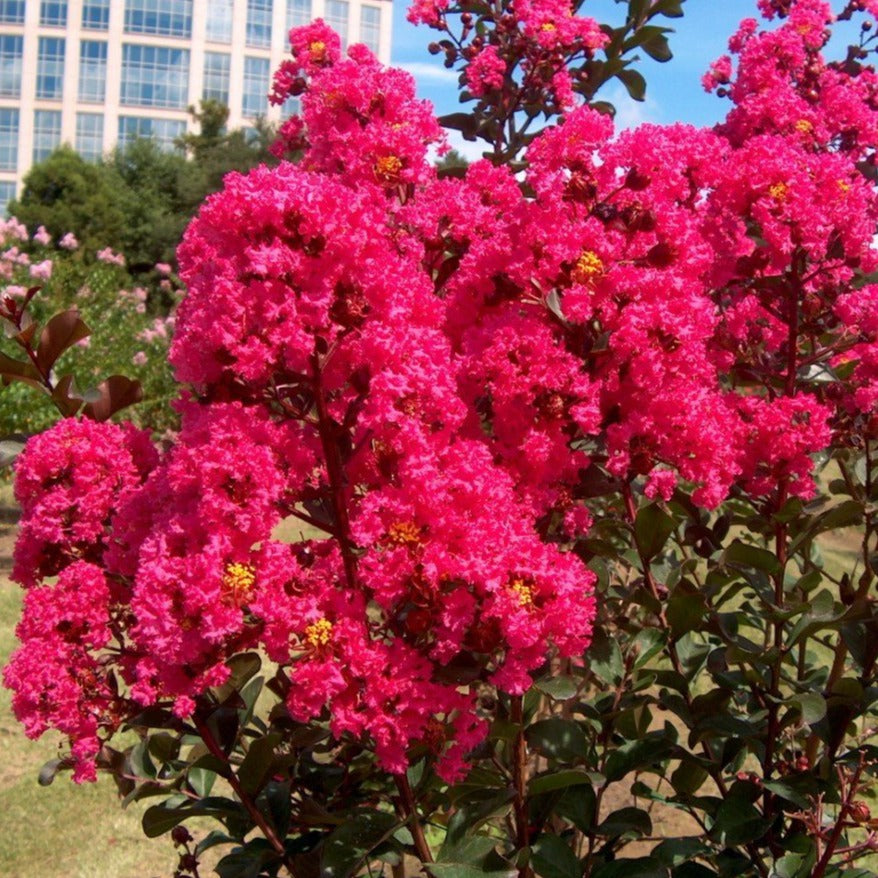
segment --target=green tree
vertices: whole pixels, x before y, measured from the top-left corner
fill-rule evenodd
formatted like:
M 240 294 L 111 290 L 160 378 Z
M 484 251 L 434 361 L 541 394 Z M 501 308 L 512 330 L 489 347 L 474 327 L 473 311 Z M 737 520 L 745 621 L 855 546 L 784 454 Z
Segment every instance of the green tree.
M 34 165 L 25 178 L 25 183 L 20 199 L 11 201 L 7 210 L 33 230 L 43 224 L 56 240 L 68 232 L 74 232 L 86 252 L 109 246 L 119 249 L 121 242 L 120 232 L 126 225 L 124 206 L 119 197 L 119 186 L 110 169 L 104 165 L 87 162 L 67 145 L 56 150 L 44 161 Z
M 177 151 L 166 150 L 154 139 L 135 139 L 96 162 L 87 162 L 67 145 L 58 148 L 46 160 L 33 166 L 26 176 L 21 197 L 9 204 L 9 213 L 20 219 L 32 231 L 43 224 L 56 240 L 70 231 L 81 241 L 84 258 L 89 259 L 99 249 L 109 246 L 125 255 L 130 270 L 141 282 L 151 276 L 156 262 L 174 264 L 175 251 L 185 227 L 207 195 L 219 190 L 227 173 L 234 170 L 246 172 L 261 163 L 275 161 L 268 148 L 275 135 L 271 125 L 259 119 L 253 129 L 226 131 L 229 109 L 219 102 L 208 100 L 190 109 L 199 131 L 185 134 L 176 143 Z

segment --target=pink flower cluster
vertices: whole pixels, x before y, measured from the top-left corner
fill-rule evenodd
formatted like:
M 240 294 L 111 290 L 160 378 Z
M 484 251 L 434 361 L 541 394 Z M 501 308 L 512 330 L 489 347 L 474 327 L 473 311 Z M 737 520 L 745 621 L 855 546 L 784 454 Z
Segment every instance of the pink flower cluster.
M 452 14 L 460 14 L 463 25 L 461 37 L 435 45 L 435 51 L 446 50 L 446 66 L 452 67 L 459 60 L 462 64 L 462 79 L 473 97 L 494 100 L 498 105 L 510 107 L 541 104 L 561 110 L 574 106 L 573 80 L 569 67 L 587 61 L 610 40 L 594 19 L 577 14 L 578 5 L 566 0 L 520 0 L 484 10 L 476 23 L 474 8 L 464 4 L 452 4 L 445 0 L 419 0 L 409 7 L 408 20 L 416 24 L 422 23 L 450 35 L 449 21 Z
M 29 734 L 56 726 L 72 738 L 79 778 L 88 777 L 99 742 L 144 705 L 169 704 L 183 718 L 198 710 L 202 693 L 228 679 L 227 659 L 244 649 L 260 648 L 287 673 L 287 710 L 301 722 L 329 715 L 332 731 L 368 743 L 389 772 L 404 772 L 413 747 L 432 752 L 444 777 L 458 777 L 486 729 L 476 695 L 487 684 L 520 695 L 550 655 L 575 656 L 588 646 L 594 612 L 593 575 L 567 546 L 591 524 L 586 473 L 598 468 L 607 483 L 663 503 L 678 494 L 711 509 L 733 494 L 780 506 L 788 496 L 811 496 L 813 454 L 873 424 L 878 397 L 878 288 L 862 279 L 876 268 L 878 197 L 859 169 L 876 141 L 872 73 L 843 71 L 822 61 L 825 3 L 800 0 L 773 32 L 746 23 L 731 45 L 739 64 L 715 64 L 713 81 L 727 83 L 734 109 L 719 130 L 647 126 L 614 137 L 610 119 L 582 106 L 532 141 L 523 182 L 507 168 L 476 162 L 461 179 L 439 179 L 427 156 L 443 134 L 406 74 L 385 69 L 360 45 L 342 56 L 337 36 L 321 22 L 291 32 L 293 56 L 275 79 L 274 101 L 302 94 L 302 115 L 285 124 L 279 150 L 303 150 L 301 162 L 229 177 L 188 229 L 178 255 L 188 294 L 178 310 L 171 358 L 183 391 L 181 432 L 161 458 L 130 428 L 66 421 L 31 442 L 20 460 L 17 491 L 25 515 L 15 566 L 33 612 L 6 676 Z M 515 34 L 537 55 L 574 42 L 593 49 L 603 37 L 568 9 L 535 2 L 517 6 Z M 500 49 L 485 60 L 484 89 L 498 88 Z M 309 538 L 290 544 L 279 539 L 280 525 L 308 527 Z M 439 21 L 443 6 L 420 3 L 411 16 Z M 85 597 L 77 616 L 68 599 L 79 588 Z

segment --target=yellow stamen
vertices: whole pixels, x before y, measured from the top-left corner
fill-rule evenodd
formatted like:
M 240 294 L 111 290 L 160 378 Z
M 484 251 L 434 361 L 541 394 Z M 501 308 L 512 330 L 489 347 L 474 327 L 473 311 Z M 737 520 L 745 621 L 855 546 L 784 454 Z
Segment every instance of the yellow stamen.
M 851 186 L 849 183 L 843 180 L 838 180 L 837 185 L 839 189 L 842 193 L 846 193 L 850 190 Z
M 514 577 L 510 583 L 510 590 L 514 593 L 518 600 L 519 606 L 531 610 L 534 606 L 534 600 L 535 590 L 533 586 L 528 584 L 520 577 Z
M 803 134 L 808 134 L 813 131 L 813 127 L 812 123 L 808 120 L 804 119 L 799 119 L 795 124 L 795 129 L 799 132 Z
M 331 641 L 333 626 L 331 622 L 324 618 L 322 618 L 307 626 L 305 630 L 305 641 L 312 647 L 316 649 L 327 646 Z
M 420 528 L 412 521 L 394 523 L 388 528 L 387 535 L 387 540 L 391 545 L 398 546 L 413 546 L 420 545 L 422 541 L 422 533 Z
M 378 157 L 374 167 L 374 173 L 376 178 L 379 182 L 391 184 L 397 182 L 403 166 L 400 158 L 393 155 Z
M 312 57 L 316 61 L 321 61 L 325 59 L 326 55 L 326 45 L 323 41 L 315 40 L 309 44 L 308 49 Z
M 236 605 L 244 602 L 250 594 L 255 583 L 255 571 L 252 566 L 235 562 L 226 565 L 222 583 L 224 596 L 229 597 Z
M 778 182 L 770 186 L 768 191 L 771 197 L 778 201 L 782 201 L 785 200 L 789 192 L 789 186 L 784 182 Z
M 604 271 L 604 264 L 599 256 L 593 251 L 587 250 L 582 253 L 576 263 L 571 274 L 571 279 L 576 283 L 584 285 L 588 284 L 603 275 Z
M 556 30 L 556 25 L 551 22 L 544 22 L 541 26 L 542 31 L 550 32 Z

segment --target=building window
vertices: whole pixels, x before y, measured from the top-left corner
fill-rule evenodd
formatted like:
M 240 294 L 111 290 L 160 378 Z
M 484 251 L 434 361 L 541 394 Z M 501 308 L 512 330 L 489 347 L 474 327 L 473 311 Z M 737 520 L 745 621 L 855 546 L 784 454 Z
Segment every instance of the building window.
M 67 23 L 67 11 L 68 3 L 64 0 L 64 2 L 57 2 L 57 0 L 42 0 L 40 10 L 40 26 L 47 26 L 66 27 Z
M 104 118 L 103 114 L 89 113 L 77 113 L 76 120 L 76 135 L 75 148 L 81 157 L 89 161 L 95 161 L 101 157 L 103 152 L 103 138 Z
M 92 103 L 101 103 L 105 101 L 107 66 L 107 43 L 102 41 L 82 40 L 80 44 L 80 60 L 78 94 L 78 101 Z
M 46 37 L 40 37 L 38 45 L 38 64 L 36 84 L 36 98 L 41 99 L 61 99 L 63 91 L 65 46 L 64 38 Z
M 230 55 L 226 53 L 206 52 L 204 68 L 203 99 L 212 99 L 228 106 L 229 98 L 230 66 Z
M 210 42 L 231 43 L 233 14 L 233 0 L 208 0 L 208 6 L 206 26 L 206 40 Z
M 269 86 L 269 59 L 245 56 L 244 77 L 244 88 L 242 110 L 242 114 L 247 117 L 254 117 L 263 115 L 267 112 L 268 106 L 267 94 Z
M 271 46 L 272 14 L 272 0 L 247 0 L 246 44 L 250 47 L 261 48 L 267 48 Z
M 110 0 L 84 0 L 82 11 L 82 28 L 85 29 L 107 31 L 109 26 L 109 22 Z
M 164 47 L 124 44 L 120 103 L 127 105 L 178 108 L 184 109 L 187 104 L 189 65 L 189 51 Z
M 153 138 L 162 149 L 169 150 L 178 148 L 174 142 L 184 134 L 187 124 L 181 120 L 145 118 L 147 117 L 119 116 L 118 145 L 121 149 L 134 140 L 140 138 Z
M 192 0 L 126 0 L 124 28 L 127 33 L 138 33 L 187 38 L 191 38 L 192 24 Z
M 16 183 L 13 181 L 0 181 L 0 215 L 7 216 L 7 204 L 16 197 Z
M 287 32 L 292 28 L 308 24 L 311 20 L 311 4 L 310 0 L 287 0 L 286 23 Z
M 25 0 L 0 0 L 0 23 L 13 24 L 23 24 L 25 17 Z
M 364 5 L 361 7 L 360 30 L 360 41 L 368 47 L 373 53 L 377 54 L 379 50 L 380 40 L 380 32 L 381 8 Z
M 18 158 L 18 145 L 20 114 L 18 109 L 6 108 L 0 108 L 0 169 L 7 170 L 17 170 Z
M 343 48 L 347 46 L 348 38 L 349 3 L 345 0 L 326 0 L 325 10 L 326 14 L 325 22 L 328 25 L 339 34 Z
M 16 98 L 20 97 L 21 89 L 23 46 L 23 36 L 3 35 L 0 38 L 0 96 Z
M 285 120 L 294 115 L 298 115 L 301 111 L 301 102 L 299 97 L 289 96 L 281 106 L 280 111 L 281 119 Z
M 36 163 L 44 160 L 60 145 L 61 135 L 61 111 L 51 110 L 34 110 L 33 146 L 33 162 Z

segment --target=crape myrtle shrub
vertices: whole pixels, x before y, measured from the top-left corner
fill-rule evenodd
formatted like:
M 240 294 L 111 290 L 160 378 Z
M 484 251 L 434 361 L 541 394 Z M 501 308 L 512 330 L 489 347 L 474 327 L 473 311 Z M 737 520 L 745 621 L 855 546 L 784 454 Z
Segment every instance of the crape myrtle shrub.
M 0 338 L 0 374 L 5 385 L 0 390 L 0 462 L 4 465 L 20 450 L 22 438 L 48 428 L 58 417 L 58 411 L 70 415 L 83 405 L 98 402 L 103 381 L 117 373 L 131 375 L 142 385 L 146 399 L 127 415 L 139 425 L 161 432 L 176 423 L 168 404 L 177 393 L 166 357 L 174 322 L 172 304 L 180 297 L 179 283 L 167 264 L 157 264 L 150 273 L 149 288 L 135 279 L 128 270 L 124 257 L 107 246 L 91 251 L 70 231 L 55 239 L 42 225 L 31 235 L 23 223 L 13 217 L 0 223 L 0 319 L 5 333 Z M 34 396 L 34 386 L 44 392 Z M 129 393 L 129 403 L 137 396 Z
M 18 463 L 16 492 L 24 512 L 13 574 L 26 590 L 20 647 L 5 670 L 17 714 L 32 737 L 54 727 L 70 738 L 71 752 L 45 767 L 43 780 L 68 767 L 80 782 L 108 769 L 126 800 L 159 796 L 143 819 L 148 836 L 170 832 L 181 854 L 179 875 L 198 875 L 198 857 L 213 844 L 234 845 L 217 869 L 222 876 L 429 874 L 441 878 L 484 876 L 871 876 L 876 661 L 874 436 L 878 427 L 878 305 L 874 144 L 878 143 L 878 77 L 868 63 L 878 2 L 848 2 L 835 13 L 861 24 L 859 43 L 837 62 L 823 56 L 834 14 L 822 0 L 760 0 L 771 29 L 746 19 L 704 81 L 731 102 L 726 121 L 714 130 L 648 125 L 614 135 L 611 119 L 581 101 L 614 74 L 637 85 L 626 54 L 639 47 L 667 56 L 658 16 L 679 14 L 679 3 L 631 1 L 623 28 L 601 27 L 556 0 L 452 6 L 445 0 L 422 0 L 409 13 L 432 28 L 475 105 L 470 120 L 445 120 L 487 143 L 490 158 L 441 179 L 427 158 L 444 133 L 403 72 L 382 68 L 362 45 L 341 54 L 338 37 L 320 22 L 291 32 L 293 55 L 276 76 L 274 100 L 301 93 L 303 114 L 285 124 L 277 150 L 302 152 L 302 162 L 230 177 L 189 228 L 178 255 L 187 289 L 170 354 L 180 383 L 180 436 L 162 455 L 135 427 L 67 418 L 30 442 Z M 824 553 L 826 532 L 857 524 L 848 555 Z M 221 827 L 195 844 L 184 821 L 209 816 Z M 133 728 L 140 742 L 122 751 L 112 735 Z M 294 522 L 304 538 L 286 542 Z

